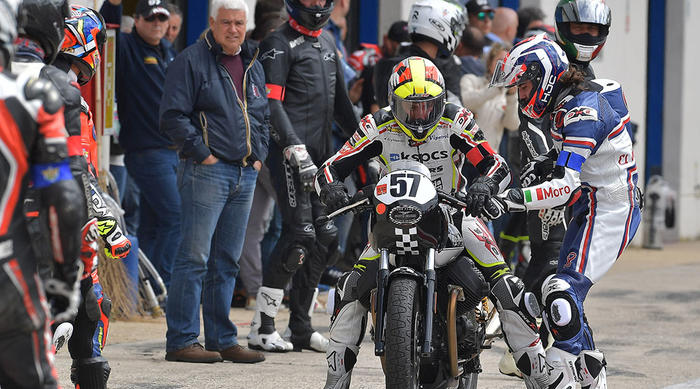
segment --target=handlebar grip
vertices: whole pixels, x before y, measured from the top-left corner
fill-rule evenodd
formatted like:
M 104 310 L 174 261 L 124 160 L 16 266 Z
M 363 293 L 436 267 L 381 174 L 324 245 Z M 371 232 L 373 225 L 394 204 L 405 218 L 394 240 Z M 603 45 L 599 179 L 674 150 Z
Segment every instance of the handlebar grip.
M 451 195 L 441 190 L 437 190 L 438 195 L 438 199 L 442 202 L 444 202 L 456 208 L 466 209 L 467 206 L 466 203 Z
M 317 226 L 322 225 L 328 223 L 329 220 L 330 222 L 330 217 L 326 215 L 322 215 L 315 219 L 314 224 L 315 225 Z

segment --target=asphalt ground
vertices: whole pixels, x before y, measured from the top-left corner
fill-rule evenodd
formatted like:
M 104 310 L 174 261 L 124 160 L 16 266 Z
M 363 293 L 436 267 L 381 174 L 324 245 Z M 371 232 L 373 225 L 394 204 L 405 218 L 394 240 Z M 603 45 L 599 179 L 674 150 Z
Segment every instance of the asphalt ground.
M 593 287 L 586 302 L 586 314 L 593 328 L 597 345 L 606 355 L 608 363 L 608 388 L 658 388 L 679 389 L 700 388 L 700 242 L 685 242 L 667 246 L 662 250 L 628 249 L 608 274 Z M 112 370 L 108 388 L 322 388 L 325 381 L 325 355 L 308 351 L 284 354 L 266 353 L 266 361 L 254 365 L 235 364 L 228 362 L 212 364 L 196 364 L 165 361 L 165 319 L 145 319 L 137 321 L 112 321 L 104 355 L 109 359 Z M 373 346 L 366 335 L 354 370 L 351 389 L 384 388 L 384 379 L 379 361 L 373 354 Z M 521 380 L 499 374 L 497 366 L 506 345 L 499 340 L 493 348 L 482 353 L 483 372 L 479 377 L 479 388 L 525 388 Z M 239 326 L 239 342 L 245 346 L 248 328 L 253 312 L 243 309 L 231 309 L 231 318 Z M 55 358 L 61 384 L 65 387 L 72 387 L 69 377 L 70 359 L 67 350 L 61 350 Z M 324 313 L 316 313 L 313 320 L 318 331 L 328 334 L 329 317 Z M 281 311 L 277 320 L 278 331 L 285 329 L 289 312 Z

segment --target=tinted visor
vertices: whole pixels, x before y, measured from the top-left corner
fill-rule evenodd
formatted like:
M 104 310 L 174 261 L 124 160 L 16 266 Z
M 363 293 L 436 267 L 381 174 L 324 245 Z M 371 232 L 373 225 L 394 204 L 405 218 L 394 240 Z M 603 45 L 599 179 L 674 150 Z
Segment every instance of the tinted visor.
M 394 116 L 405 128 L 409 130 L 416 139 L 423 139 L 428 133 L 439 121 L 444 111 L 445 103 L 445 96 L 444 92 L 439 95 L 434 97 L 430 96 L 429 97 L 404 99 L 394 95 L 392 99 L 391 109 Z
M 556 21 L 561 23 L 576 22 L 598 24 L 605 26 L 609 26 L 611 17 L 610 10 L 603 2 L 597 1 L 579 1 L 563 4 L 559 6 L 561 13 L 557 15 Z
M 504 62 L 504 60 L 499 60 L 497 63 L 489 85 L 489 87 L 514 87 L 528 80 L 532 80 L 537 84 L 541 74 L 539 66 L 535 63 L 530 63 L 529 65 L 523 64 L 507 67 Z

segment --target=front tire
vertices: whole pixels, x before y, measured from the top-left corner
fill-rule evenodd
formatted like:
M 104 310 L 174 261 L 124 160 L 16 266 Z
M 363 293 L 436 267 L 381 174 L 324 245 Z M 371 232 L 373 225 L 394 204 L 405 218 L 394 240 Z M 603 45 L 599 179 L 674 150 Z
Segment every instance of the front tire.
M 386 389 L 414 389 L 419 387 L 419 370 L 420 364 L 419 351 L 420 337 L 419 324 L 421 320 L 419 286 L 417 280 L 412 278 L 397 278 L 390 282 L 387 299 L 386 327 L 385 331 L 386 383 Z

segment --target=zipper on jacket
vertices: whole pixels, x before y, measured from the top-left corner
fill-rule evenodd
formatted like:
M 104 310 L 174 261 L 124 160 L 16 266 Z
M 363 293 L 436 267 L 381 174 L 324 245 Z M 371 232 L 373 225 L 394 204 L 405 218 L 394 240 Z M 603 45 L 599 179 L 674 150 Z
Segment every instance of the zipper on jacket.
M 322 37 L 320 36 L 316 39 L 318 39 L 319 49 L 318 48 L 319 57 L 321 65 L 322 79 L 326 81 L 328 76 L 325 68 L 326 64 L 324 60 L 323 46 L 322 41 Z M 323 147 L 324 153 L 328 153 L 327 147 L 328 143 L 328 139 L 330 135 L 330 131 L 322 131 L 322 135 L 324 139 Z M 331 120 L 334 118 L 328 118 L 328 108 L 324 113 L 325 120 L 324 122 L 324 126 L 331 123 L 328 129 L 332 131 L 332 124 Z M 323 101 L 330 102 L 329 96 L 331 92 L 328 88 L 321 88 L 324 90 L 324 94 Z M 335 98 L 332 103 L 335 110 Z M 340 60 L 336 54 L 336 61 Z M 321 156 L 324 154 L 322 152 Z M 337 83 L 337 76 L 336 81 Z
M 244 115 L 243 115 L 246 128 L 246 142 L 247 150 L 246 154 L 242 159 L 242 165 L 247 167 L 247 159 L 252 153 L 250 130 L 250 124 L 247 111 L 247 77 L 248 71 L 253 65 L 259 53 L 259 49 L 257 49 L 247 68 L 245 69 L 242 83 L 243 87 L 242 93 L 244 101 L 241 101 L 237 94 L 237 90 L 232 79 L 223 65 L 219 64 L 219 67 L 223 68 L 224 72 L 232 87 L 237 101 Z
M 208 136 L 208 122 L 206 116 L 206 114 L 202 111 L 200 111 L 199 117 L 201 128 L 202 126 L 203 136 L 204 142 L 207 147 L 209 147 Z

